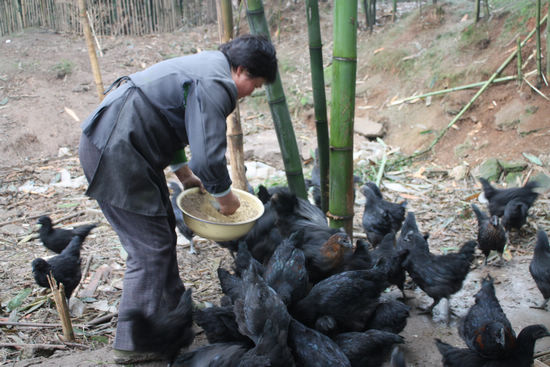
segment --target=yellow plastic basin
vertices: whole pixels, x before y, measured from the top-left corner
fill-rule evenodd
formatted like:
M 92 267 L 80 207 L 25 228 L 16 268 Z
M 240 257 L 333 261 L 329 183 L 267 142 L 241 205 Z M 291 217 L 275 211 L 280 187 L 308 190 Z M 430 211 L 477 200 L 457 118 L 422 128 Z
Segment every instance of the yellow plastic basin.
M 181 204 L 187 195 L 197 193 L 200 188 L 192 188 L 182 192 L 177 199 L 178 207 L 182 210 L 185 223 L 194 233 L 201 237 L 215 241 L 228 241 L 237 239 L 247 234 L 253 227 L 257 219 L 261 217 L 264 211 L 263 203 L 255 196 L 245 191 L 233 188 L 232 191 L 238 196 L 241 203 L 245 200 L 253 207 L 254 216 L 243 221 L 223 223 L 201 218 L 197 215 L 193 215 Z M 205 194 L 205 200 L 208 200 L 206 196 Z

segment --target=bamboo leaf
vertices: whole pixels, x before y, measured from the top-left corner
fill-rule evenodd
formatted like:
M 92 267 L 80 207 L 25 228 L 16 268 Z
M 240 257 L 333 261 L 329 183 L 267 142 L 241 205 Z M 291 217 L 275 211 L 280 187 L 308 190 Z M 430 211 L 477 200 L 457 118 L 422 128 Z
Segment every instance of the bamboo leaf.
M 57 207 L 60 208 L 70 208 L 75 207 L 79 205 L 78 203 L 65 203 L 61 204 L 58 204 Z
M 8 302 L 7 306 L 9 311 L 15 310 L 16 309 L 20 307 L 23 302 L 28 296 L 31 292 L 31 288 L 26 288 L 21 291 L 13 298 Z
M 531 154 L 523 152 L 524 153 L 522 153 L 524 157 L 534 164 L 539 165 L 537 166 L 542 166 L 542 163 L 539 158 Z

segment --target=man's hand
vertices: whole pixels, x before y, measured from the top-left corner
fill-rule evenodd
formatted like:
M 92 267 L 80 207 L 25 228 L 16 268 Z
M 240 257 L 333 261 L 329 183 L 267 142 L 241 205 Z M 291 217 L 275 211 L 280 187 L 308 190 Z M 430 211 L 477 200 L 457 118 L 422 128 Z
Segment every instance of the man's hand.
M 192 172 L 188 165 L 186 165 L 174 172 L 182 184 L 185 190 L 186 189 L 194 187 L 198 187 L 202 193 L 205 193 L 205 190 L 201 180 Z
M 224 215 L 229 215 L 234 213 L 240 206 L 240 202 L 237 195 L 235 195 L 231 190 L 229 193 L 224 196 L 215 198 L 218 202 L 220 204 L 220 208 L 219 212 Z

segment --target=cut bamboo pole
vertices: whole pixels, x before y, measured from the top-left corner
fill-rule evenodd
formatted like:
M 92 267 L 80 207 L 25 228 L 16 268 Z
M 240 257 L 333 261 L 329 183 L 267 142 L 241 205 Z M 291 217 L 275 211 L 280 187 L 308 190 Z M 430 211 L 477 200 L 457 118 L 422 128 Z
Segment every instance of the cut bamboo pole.
M 80 16 L 85 37 L 92 69 L 96 86 L 97 93 L 101 102 L 104 97 L 103 93 L 104 89 L 99 67 L 98 61 L 88 20 L 86 13 L 86 7 L 85 0 L 79 0 Z
M 328 212 L 329 200 L 329 144 L 328 121 L 325 87 L 323 68 L 322 45 L 319 16 L 318 0 L 306 0 L 306 13 L 308 25 L 308 32 L 311 76 L 314 105 L 314 110 L 317 136 L 318 156 L 317 156 L 319 168 L 321 197 L 321 208 L 324 213 Z
M 417 99 L 424 98 L 431 96 L 439 95 L 457 91 L 462 90 L 474 88 L 483 86 L 487 81 L 479 82 L 461 86 L 459 86 L 442 90 L 436 91 L 414 96 L 412 96 L 396 101 L 390 103 L 389 106 L 393 106 Z M 493 81 L 493 83 L 500 82 L 504 82 L 518 79 L 518 76 L 505 76 L 507 77 L 498 78 Z
M 56 280 L 52 277 L 54 276 L 50 274 L 51 275 L 47 275 L 48 281 L 53 294 L 54 301 L 61 321 L 65 341 L 71 342 L 75 341 L 75 338 L 72 326 L 68 309 L 67 300 L 65 295 L 63 283 L 58 285 Z
M 517 71 L 518 75 L 517 76 L 518 84 L 522 84 L 521 83 L 523 79 L 522 70 L 522 57 L 521 50 L 522 52 L 521 41 L 519 37 L 517 39 Z
M 550 79 L 550 27 L 548 23 L 547 22 L 546 29 L 546 79 Z M 548 18 L 548 14 L 550 14 L 550 0 L 548 0 L 547 14 L 547 18 Z
M 511 54 L 497 70 L 485 83 L 480 89 L 474 96 L 467 105 L 465 105 L 462 109 L 448 125 L 444 128 L 427 148 L 421 151 L 416 152 L 411 155 L 398 161 L 402 161 L 416 158 L 431 151 L 433 148 L 441 139 L 445 134 L 462 116 L 472 105 L 477 99 L 489 86 L 504 69 L 511 61 L 517 54 L 517 48 L 516 51 Z M 521 43 L 521 46 L 525 45 L 528 40 L 535 34 L 536 28 L 531 31 Z M 540 22 L 543 23 L 547 20 L 547 16 Z

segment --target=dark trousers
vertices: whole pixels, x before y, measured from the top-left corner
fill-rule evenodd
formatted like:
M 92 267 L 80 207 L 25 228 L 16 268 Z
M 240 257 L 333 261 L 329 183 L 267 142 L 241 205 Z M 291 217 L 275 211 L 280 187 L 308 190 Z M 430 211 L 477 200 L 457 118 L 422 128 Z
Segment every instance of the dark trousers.
M 122 245 L 128 254 L 126 261 L 126 270 L 124 275 L 122 296 L 119 306 L 119 317 L 114 344 L 115 349 L 126 350 L 130 351 L 135 350 L 131 335 L 132 321 L 122 321 L 126 312 L 131 309 L 138 309 L 143 311 L 146 316 L 160 312 L 166 312 L 175 308 L 185 289 L 178 272 L 176 245 L 175 219 L 172 211 L 165 216 L 145 216 L 112 206 L 105 202 L 97 201 L 104 215 L 118 236 Z M 80 140 L 79 153 L 81 164 L 89 182 L 100 158 L 100 151 L 83 135 Z

